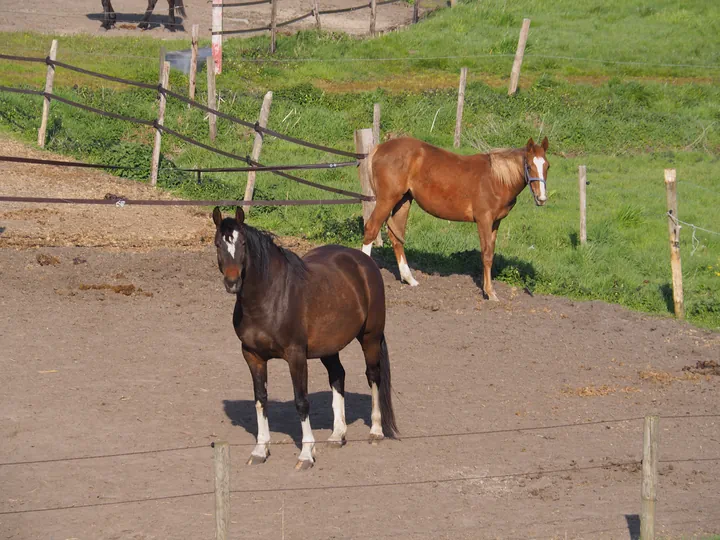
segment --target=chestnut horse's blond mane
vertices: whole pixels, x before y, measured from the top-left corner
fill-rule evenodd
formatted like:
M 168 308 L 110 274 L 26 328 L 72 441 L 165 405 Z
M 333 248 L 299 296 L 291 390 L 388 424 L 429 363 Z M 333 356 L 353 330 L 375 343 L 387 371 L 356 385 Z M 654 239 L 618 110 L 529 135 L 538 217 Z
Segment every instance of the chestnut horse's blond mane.
M 505 185 L 511 186 L 524 179 L 523 163 L 522 156 L 522 149 L 499 148 L 491 150 L 488 155 L 489 155 L 492 173 L 499 181 Z

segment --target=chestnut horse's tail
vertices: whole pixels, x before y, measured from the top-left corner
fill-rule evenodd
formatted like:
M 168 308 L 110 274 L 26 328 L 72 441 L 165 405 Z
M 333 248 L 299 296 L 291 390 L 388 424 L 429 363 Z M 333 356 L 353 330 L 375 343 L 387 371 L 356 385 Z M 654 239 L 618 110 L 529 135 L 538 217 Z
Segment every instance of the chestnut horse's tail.
M 370 184 L 373 192 L 377 198 L 378 194 L 372 166 L 373 158 L 376 151 L 379 147 L 379 145 L 374 147 L 368 156 L 368 168 L 370 175 Z M 388 227 L 400 243 L 404 245 L 405 243 L 404 235 L 399 233 L 399 229 L 392 218 L 392 214 L 387 217 L 386 223 Z M 393 213 L 397 210 L 396 209 L 393 209 Z
M 183 0 L 175 0 L 175 8 L 180 15 L 184 17 L 188 16 L 187 15 L 184 5 L 184 4 Z
M 379 364 L 380 370 L 379 401 L 381 416 L 381 421 L 384 434 L 389 437 L 395 438 L 399 433 L 396 423 L 392 402 L 391 389 L 391 377 L 389 355 L 384 334 L 381 341 L 381 352 Z

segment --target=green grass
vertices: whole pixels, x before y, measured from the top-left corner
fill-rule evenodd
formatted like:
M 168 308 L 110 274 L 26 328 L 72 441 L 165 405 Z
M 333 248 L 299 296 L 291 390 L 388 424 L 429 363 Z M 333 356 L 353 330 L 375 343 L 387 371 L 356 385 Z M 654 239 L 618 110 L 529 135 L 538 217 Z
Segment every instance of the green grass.
M 455 117 L 457 70 L 461 64 L 483 72 L 469 81 L 466 96 L 462 153 L 473 153 L 494 147 L 523 145 L 528 137 L 550 137 L 550 200 L 545 208 L 536 208 L 526 192 L 500 228 L 494 268 L 495 278 L 543 293 L 616 302 L 638 310 L 667 315 L 672 309 L 663 168 L 677 168 L 680 218 L 718 232 L 720 125 L 720 86 L 712 84 L 720 70 L 656 66 L 650 64 L 720 64 L 718 5 L 705 2 L 658 2 L 648 9 L 639 2 L 594 3 L 585 1 L 545 3 L 523 1 L 508 3 L 495 0 L 438 11 L 417 26 L 370 40 L 357 40 L 335 34 L 304 32 L 279 38 L 279 57 L 288 62 L 249 62 L 266 55 L 267 37 L 227 41 L 224 74 L 218 79 L 222 110 L 248 120 L 256 119 L 265 89 L 275 91 L 269 127 L 309 141 L 351 150 L 353 130 L 371 125 L 373 103 L 381 103 L 384 135 L 409 134 L 448 148 L 452 145 Z M 149 129 L 91 115 L 54 102 L 49 127 L 48 149 L 89 161 L 148 167 L 152 134 Z M 480 273 L 479 244 L 474 224 L 449 223 L 412 209 L 406 247 L 411 266 L 430 273 Z M 159 40 L 116 38 L 62 37 L 59 58 L 85 68 L 156 83 Z M 694 323 L 709 328 L 720 328 L 720 236 L 684 229 L 681 234 L 687 318 Z M 344 206 L 253 208 L 251 222 L 279 233 L 304 236 L 315 241 L 360 245 L 363 224 L 359 205 Z M 242 198 L 245 174 L 206 175 L 199 186 L 194 177 L 171 170 L 175 167 L 243 165 L 164 136 L 162 185 L 190 198 Z M 60 69 L 54 86 L 60 95 L 97 107 L 149 120 L 157 115 L 154 92 L 111 85 Z M 41 99 L 0 93 L 0 129 L 29 142 L 35 140 Z M 512 98 L 493 83 L 507 77 L 512 58 L 496 55 L 514 51 L 519 25 L 525 15 L 533 20 L 521 92 Z M 256 195 L 258 199 L 308 199 L 336 197 L 268 174 L 259 174 Z M 344 160 L 267 137 L 261 161 L 277 164 Z M 207 143 L 207 125 L 201 113 L 170 100 L 165 125 Z M 0 62 L 0 84 L 36 87 L 42 84 L 44 67 Z M 217 147 L 243 155 L 250 154 L 253 131 L 219 120 Z M 577 165 L 588 166 L 588 246 L 578 246 Z M 353 191 L 359 190 L 355 168 L 302 172 L 304 178 Z M 297 61 L 302 58 L 337 59 L 401 56 L 468 56 L 490 54 L 494 57 L 407 62 Z M 49 38 L 31 34 L 4 34 L 10 52 L 41 55 Z M 577 62 L 539 58 L 547 54 L 593 58 L 601 62 Z M 172 73 L 171 86 L 183 92 L 188 82 L 182 74 Z M 148 171 L 128 169 L 123 175 L 144 181 Z M 379 257 L 393 264 L 389 247 L 377 251 Z M 199 100 L 205 101 L 204 73 L 199 78 Z M 186 47 L 184 41 L 164 41 L 168 49 Z M 644 62 L 642 66 L 612 63 L 608 61 Z M 110 55 L 149 57 L 129 59 Z

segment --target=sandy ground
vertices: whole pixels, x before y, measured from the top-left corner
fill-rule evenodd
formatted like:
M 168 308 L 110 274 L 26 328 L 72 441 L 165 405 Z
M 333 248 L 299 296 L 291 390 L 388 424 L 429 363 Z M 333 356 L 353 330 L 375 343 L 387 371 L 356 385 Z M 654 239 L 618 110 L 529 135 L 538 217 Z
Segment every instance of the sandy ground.
M 720 336 L 668 318 L 651 317 L 606 304 L 536 296 L 498 284 L 499 304 L 484 302 L 470 274 L 444 277 L 415 273 L 422 286 L 412 289 L 397 282 L 394 268 L 383 269 L 388 299 L 387 337 L 391 356 L 395 405 L 402 439 L 368 445 L 370 400 L 360 348 L 353 344 L 341 354 L 347 374 L 348 446 L 336 451 L 319 444 L 316 468 L 302 473 L 293 470 L 300 432 L 286 363 L 273 360 L 269 372 L 271 456 L 266 465 L 246 466 L 256 430 L 251 381 L 231 325 L 233 298 L 224 291 L 208 236 L 212 222 L 204 209 L 0 204 L 0 539 L 179 539 L 212 537 L 214 531 L 211 441 L 231 441 L 232 536 L 263 539 L 340 538 L 632 538 L 640 508 L 642 415 L 659 412 L 661 430 L 657 530 L 670 539 L 720 531 L 720 432 L 718 425 L 720 378 L 709 370 L 683 370 L 720 359 Z M 0 164 L 2 194 L 158 196 L 149 189 L 99 173 Z M 319 362 L 310 363 L 311 419 L 318 441 L 330 436 L 332 417 L 326 373 Z M 35 155 L 19 144 L 1 140 L 7 153 Z M 299 252 L 308 248 L 304 241 L 282 239 Z
M 100 0 L 27 0 L 20 2 L 0 0 L 0 31 L 35 31 L 57 35 L 80 33 L 114 35 L 139 35 L 146 33 L 136 27 L 142 18 L 147 5 L 146 0 L 115 0 L 113 6 L 118 15 L 117 28 L 107 33 L 100 28 L 103 14 Z M 150 35 L 168 38 L 188 39 L 192 24 L 199 24 L 201 37 L 210 37 L 212 4 L 205 1 L 185 0 L 187 16 L 178 18 L 178 32 L 171 33 L 162 26 L 168 19 L 168 3 L 164 0 L 158 0 L 152 19 L 153 27 L 148 31 Z M 270 4 L 235 8 L 225 8 L 224 13 L 224 30 L 257 28 L 270 25 Z M 348 13 L 321 16 L 322 27 L 327 30 L 340 31 L 356 35 L 363 35 L 369 33 L 370 9 L 364 9 Z M 412 16 L 412 7 L 402 1 L 395 4 L 379 6 L 377 13 L 377 31 L 385 31 L 410 23 Z M 277 7 L 278 22 L 287 21 L 312 10 L 312 0 L 283 0 Z M 328 10 L 362 5 L 364 0 L 319 0 L 320 10 Z M 295 32 L 299 29 L 314 27 L 315 19 L 311 17 L 283 28 L 282 32 Z M 440 0 L 425 1 L 430 9 L 441 4 Z M 421 8 L 421 14 L 427 11 Z

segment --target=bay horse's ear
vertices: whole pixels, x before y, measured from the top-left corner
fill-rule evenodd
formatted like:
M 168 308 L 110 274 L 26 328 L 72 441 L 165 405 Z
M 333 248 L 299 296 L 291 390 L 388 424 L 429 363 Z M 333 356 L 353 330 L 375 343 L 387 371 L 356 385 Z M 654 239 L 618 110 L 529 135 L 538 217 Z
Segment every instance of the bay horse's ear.
M 543 139 L 543 140 L 541 145 L 544 150 L 547 151 L 549 144 L 549 142 L 547 136 Z
M 241 208 L 243 207 L 237 207 L 236 209 L 236 213 L 235 218 L 239 225 L 242 226 L 244 222 L 245 218 L 245 214 L 243 209 Z
M 222 222 L 222 214 L 220 208 L 216 206 L 213 211 L 212 215 L 214 223 L 217 227 L 219 227 L 221 222 Z
M 535 144 L 533 139 L 531 136 L 528 141 L 526 147 L 528 151 L 530 151 L 534 148 Z

